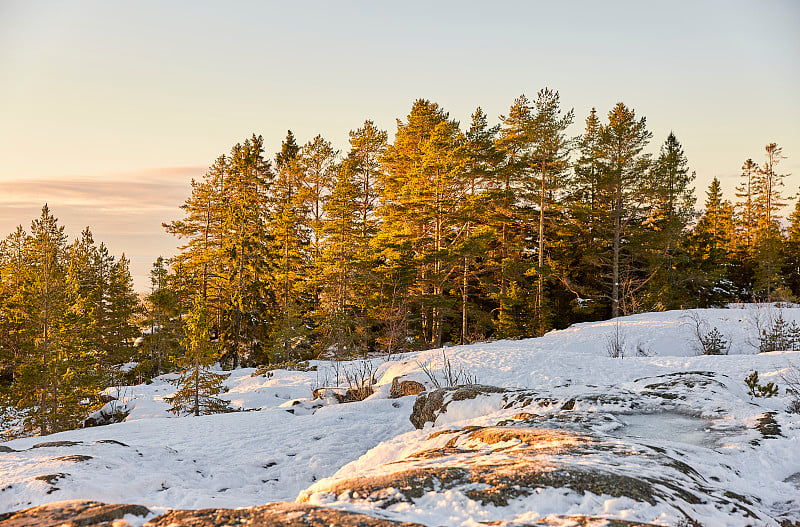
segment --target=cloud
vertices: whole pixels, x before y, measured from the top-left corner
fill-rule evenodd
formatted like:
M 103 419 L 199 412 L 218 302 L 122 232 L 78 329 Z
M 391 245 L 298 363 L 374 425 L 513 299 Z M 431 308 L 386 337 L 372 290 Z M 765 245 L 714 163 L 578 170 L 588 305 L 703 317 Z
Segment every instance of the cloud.
M 9 212 L 14 209 L 14 215 L 22 209 L 34 206 L 38 209 L 46 202 L 55 210 L 62 206 L 87 208 L 87 213 L 119 215 L 142 214 L 173 209 L 180 205 L 190 193 L 190 182 L 192 178 L 199 179 L 205 173 L 206 167 L 175 167 L 153 169 L 100 176 L 67 176 L 43 179 L 0 180 L 0 207 L 10 211 L 0 215 L 0 223 L 8 220 Z
M 31 221 L 40 215 L 42 206 L 46 203 L 72 239 L 86 226 L 90 227 L 96 241 L 105 243 L 113 254 L 119 255 L 124 252 L 131 260 L 131 269 L 138 291 L 146 290 L 149 283 L 147 276 L 152 262 L 159 256 L 173 256 L 178 241 L 164 231 L 160 223 L 182 217 L 180 206 L 191 193 L 191 179 L 201 179 L 207 167 L 194 166 L 190 167 L 169 167 L 94 176 L 65 176 L 43 179 L 0 179 L 0 237 L 4 237 L 15 230 L 18 224 L 29 232 Z

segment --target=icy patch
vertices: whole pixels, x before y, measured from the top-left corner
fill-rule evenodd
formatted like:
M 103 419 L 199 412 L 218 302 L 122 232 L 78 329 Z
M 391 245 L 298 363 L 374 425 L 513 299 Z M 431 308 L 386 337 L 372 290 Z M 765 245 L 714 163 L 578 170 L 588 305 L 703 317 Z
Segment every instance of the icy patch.
M 617 416 L 624 426 L 611 431 L 611 435 L 622 438 L 636 438 L 652 440 L 660 440 L 684 443 L 707 448 L 714 448 L 721 438 L 722 434 L 711 429 L 709 420 L 675 412 L 659 412 L 657 413 L 622 415 Z

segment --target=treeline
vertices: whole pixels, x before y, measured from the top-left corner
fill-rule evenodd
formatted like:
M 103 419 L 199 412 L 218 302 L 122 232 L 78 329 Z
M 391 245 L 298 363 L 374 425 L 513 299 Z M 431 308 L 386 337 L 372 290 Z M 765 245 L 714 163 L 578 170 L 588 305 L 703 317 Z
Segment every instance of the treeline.
M 63 229 L 45 204 L 39 218 L 34 220 L 28 233 L 20 226 L 0 244 L 0 402 L 18 410 L 23 423 L 21 434 L 45 434 L 77 426 L 88 410 L 98 405 L 97 395 L 101 389 L 121 382 L 121 366 L 133 357 L 134 340 L 140 333 L 137 323 L 138 299 L 134 292 L 127 259 L 123 255 L 118 261 L 110 255 L 104 244 L 96 244 L 88 227 L 73 243 L 69 243 Z
M 341 356 L 437 347 L 448 341 L 464 343 L 494 338 L 530 337 L 580 321 L 600 319 L 640 311 L 716 305 L 735 300 L 777 300 L 800 294 L 800 213 L 796 209 L 786 230 L 777 215 L 783 204 L 780 147 L 769 143 L 763 165 L 747 160 L 734 205 L 723 198 L 717 179 L 709 189 L 704 213 L 697 218 L 689 165 L 679 141 L 671 132 L 654 156 L 646 151 L 652 137 L 643 118 L 620 102 L 602 119 L 593 108 L 586 119 L 584 132 L 574 139 L 566 134 L 574 112 L 561 110 L 558 93 L 544 88 L 533 102 L 521 95 L 493 127 L 479 107 L 465 130 L 434 102 L 417 99 L 405 121 L 398 120 L 394 143 L 370 121 L 350 133 L 349 151 L 340 154 L 321 135 L 300 146 L 290 130 L 273 162 L 265 157 L 262 137 L 254 135 L 217 159 L 183 205 L 184 218 L 164 225 L 183 242 L 164 285 L 175 298 L 200 294 L 213 321 L 213 338 L 220 343 L 227 365 L 277 362 L 329 355 Z
M 301 146 L 290 131 L 272 160 L 265 158 L 263 138 L 254 135 L 215 160 L 201 181 L 194 181 L 181 219 L 163 225 L 182 242 L 178 256 L 153 263 L 150 290 L 141 303 L 133 291 L 127 260 L 112 258 L 102 243 L 96 245 L 88 228 L 71 245 L 46 205 L 27 233 L 21 226 L 0 244 L 0 396 L 19 411 L 28 433 L 45 433 L 76 426 L 87 411 L 101 404 L 96 395 L 105 386 L 143 381 L 161 373 L 184 369 L 173 411 L 197 413 L 202 389 L 212 405 L 221 379 L 207 373 L 215 360 L 227 367 L 404 351 L 499 338 L 531 337 L 578 322 L 654 310 L 713 306 L 732 301 L 784 301 L 800 296 L 800 203 L 785 223 L 779 215 L 784 205 L 781 147 L 768 143 L 762 164 L 746 159 L 733 202 L 725 199 L 715 178 L 707 191 L 702 214 L 696 214 L 692 173 L 679 140 L 670 132 L 654 155 L 647 151 L 653 136 L 644 119 L 620 102 L 603 118 L 592 108 L 580 137 L 566 135 L 575 116 L 561 108 L 558 93 L 544 88 L 532 102 L 521 95 L 493 127 L 479 107 L 465 129 L 434 102 L 417 99 L 405 121 L 398 120 L 394 143 L 370 121 L 350 132 L 349 149 L 341 154 L 319 135 Z

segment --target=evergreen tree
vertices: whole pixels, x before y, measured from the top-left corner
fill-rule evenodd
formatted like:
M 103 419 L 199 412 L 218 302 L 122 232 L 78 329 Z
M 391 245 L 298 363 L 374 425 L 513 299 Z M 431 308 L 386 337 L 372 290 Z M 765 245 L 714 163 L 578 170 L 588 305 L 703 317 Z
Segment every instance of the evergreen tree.
M 787 286 L 796 298 L 800 298 L 800 192 L 798 192 L 794 209 L 789 218 L 789 223 L 786 234 L 786 257 L 784 271 Z
M 175 381 L 177 392 L 169 397 L 170 411 L 177 415 L 186 414 L 198 416 L 229 411 L 229 403 L 215 396 L 226 391 L 223 382 L 230 374 L 217 374 L 210 369 L 217 356 L 216 346 L 210 342 L 211 326 L 202 296 L 198 295 L 194 300 L 192 308 L 187 316 L 183 345 L 185 352 L 181 361 L 182 369 L 179 377 Z
M 777 165 L 783 158 L 782 149 L 774 142 L 765 146 L 766 158 L 763 166 L 758 172 L 755 183 L 756 190 L 754 202 L 758 223 L 755 237 L 756 241 L 754 254 L 755 266 L 753 292 L 759 297 L 770 303 L 774 298 L 786 299 L 788 295 L 783 289 L 783 277 L 781 272 L 785 263 L 784 244 L 778 213 L 785 204 L 781 190 L 785 175 L 777 172 Z
M 384 157 L 384 173 L 382 177 L 383 202 L 380 211 L 383 223 L 379 238 L 385 250 L 401 250 L 402 257 L 411 258 L 416 268 L 416 277 L 410 294 L 411 301 L 416 304 L 420 315 L 417 338 L 427 346 L 440 347 L 445 329 L 445 319 L 452 314 L 453 305 L 452 298 L 448 295 L 455 270 L 461 267 L 459 255 L 455 253 L 454 246 L 460 235 L 461 222 L 458 214 L 465 187 L 463 141 L 456 122 L 449 120 L 448 115 L 435 104 L 425 100 L 416 100 L 406 123 L 399 122 L 395 143 L 388 148 Z
M 308 252 L 310 228 L 307 223 L 306 202 L 302 193 L 302 176 L 298 158 L 300 150 L 293 135 L 289 130 L 280 152 L 276 154 L 276 175 L 271 196 L 272 217 L 267 229 L 272 238 L 276 262 L 273 278 L 277 312 L 271 331 L 268 355 L 270 361 L 309 358 L 314 355 L 308 321 L 303 318 L 311 312 L 312 299 L 307 293 L 307 280 L 311 263 Z
M 488 284 L 488 293 L 498 304 L 496 323 L 497 334 L 502 337 L 533 336 L 533 322 L 527 314 L 532 311 L 527 293 L 530 289 L 529 278 L 526 274 L 531 262 L 523 256 L 526 236 L 525 228 L 532 210 L 524 198 L 523 189 L 529 177 L 529 162 L 531 155 L 531 136 L 530 131 L 532 117 L 530 103 L 524 94 L 515 99 L 506 116 L 500 116 L 501 122 L 496 147 L 504 158 L 497 173 L 497 190 L 492 193 L 493 205 L 491 215 L 498 240 L 496 249 L 490 256 L 494 270 Z
M 473 340 L 485 338 L 493 329 L 493 323 L 491 319 L 492 304 L 480 294 L 482 289 L 480 279 L 490 268 L 485 255 L 497 238 L 490 217 L 497 187 L 497 173 L 503 160 L 503 154 L 494 146 L 500 126 L 489 127 L 487 117 L 479 106 L 471 116 L 471 124 L 465 135 L 466 175 L 466 193 L 463 206 L 462 221 L 465 221 L 463 241 L 458 249 L 459 253 L 463 254 L 463 270 L 461 278 L 461 320 L 460 343 L 465 344 Z
M 651 273 L 655 273 L 646 286 L 645 294 L 648 301 L 647 309 L 674 309 L 686 304 L 686 300 L 694 291 L 692 286 L 699 278 L 690 262 L 682 242 L 689 224 L 694 218 L 694 189 L 690 186 L 696 175 L 688 170 L 688 162 L 681 145 L 674 134 L 670 132 L 651 170 L 654 199 L 647 223 L 647 228 L 651 231 L 648 242 L 648 257 Z
M 606 273 L 605 240 L 612 238 L 607 223 L 602 221 L 604 214 L 604 200 L 601 192 L 603 169 L 600 147 L 601 141 L 600 135 L 601 123 L 594 107 L 586 118 L 584 132 L 577 140 L 579 156 L 574 165 L 567 198 L 569 214 L 560 232 L 561 255 L 555 260 L 561 263 L 558 269 L 558 280 L 574 295 L 573 310 L 580 316 L 589 319 L 606 315 L 610 310 L 609 297 L 606 293 L 606 281 L 602 277 Z
M 734 295 L 727 280 L 727 270 L 731 262 L 731 251 L 733 244 L 733 206 L 729 201 L 724 200 L 719 179 L 715 177 L 706 192 L 706 199 L 703 212 L 687 240 L 687 250 L 694 267 L 700 272 L 694 292 L 699 301 L 700 307 L 720 305 L 733 299 Z
M 753 160 L 748 158 L 743 164 L 741 176 L 742 180 L 740 184 L 736 188 L 735 196 L 739 199 L 736 204 L 736 221 L 738 244 L 743 247 L 748 254 L 755 244 L 755 236 L 758 225 L 758 216 L 756 207 L 757 193 L 757 176 L 760 170 L 757 164 Z
M 536 251 L 538 258 L 538 264 L 535 271 L 537 276 L 537 286 L 535 312 L 537 336 L 543 335 L 550 327 L 544 310 L 545 280 L 552 273 L 545 267 L 547 247 L 547 238 L 545 230 L 546 217 L 549 223 L 553 211 L 559 209 L 559 200 L 563 197 L 565 184 L 565 174 L 568 167 L 571 142 L 566 135 L 566 129 L 572 124 L 574 114 L 572 110 L 562 114 L 558 92 L 546 88 L 539 91 L 535 104 L 535 112 L 531 118 L 529 131 L 532 148 L 530 155 L 531 171 L 534 178 L 527 182 L 526 189 L 528 195 L 537 197 L 530 200 L 538 203 L 538 234 Z
M 150 273 L 150 291 L 145 299 L 144 308 L 145 317 L 142 322 L 146 329 L 140 347 L 138 374 L 140 375 L 139 382 L 144 378 L 150 378 L 172 370 L 173 363 L 172 356 L 176 355 L 179 343 L 180 307 L 164 257 L 159 256 L 153 264 Z
M 635 112 L 619 102 L 608 114 L 608 124 L 600 126 L 598 151 L 602 168 L 600 189 L 603 211 L 602 220 L 610 226 L 610 282 L 611 318 L 635 311 L 635 295 L 644 283 L 633 257 L 627 249 L 634 248 L 626 243 L 634 234 L 646 213 L 651 200 L 652 192 L 647 176 L 650 163 L 650 155 L 642 152 L 653 135 L 646 129 L 646 118 L 636 119 Z
M 251 364 L 260 353 L 268 338 L 265 329 L 272 317 L 271 285 L 269 280 L 274 260 L 267 234 L 267 221 L 268 192 L 272 184 L 271 164 L 263 157 L 263 137 L 254 135 L 249 139 L 234 146 L 229 157 L 227 180 L 228 196 L 223 224 L 225 235 L 221 246 L 227 262 L 227 288 L 230 301 L 225 307 L 228 324 L 224 324 L 220 332 L 224 359 L 237 368 L 241 362 Z

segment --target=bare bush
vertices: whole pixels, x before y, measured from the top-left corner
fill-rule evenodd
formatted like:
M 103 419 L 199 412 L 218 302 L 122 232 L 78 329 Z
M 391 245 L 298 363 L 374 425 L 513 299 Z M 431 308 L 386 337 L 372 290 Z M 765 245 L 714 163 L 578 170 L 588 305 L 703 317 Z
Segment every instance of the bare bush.
M 330 372 L 326 370 L 322 378 L 317 372 L 317 377 L 312 387 L 312 393 L 315 398 L 324 397 L 324 393 L 328 392 L 333 394 L 339 402 L 345 402 L 362 401 L 374 393 L 373 385 L 377 382 L 377 368 L 370 360 L 362 360 L 355 362 L 343 363 L 339 361 L 332 362 L 334 379 L 331 383 Z
M 606 342 L 605 349 L 609 357 L 614 358 L 624 358 L 626 345 L 626 338 L 624 330 L 622 330 L 620 322 L 618 318 L 615 322 L 614 330 L 605 336 Z
M 791 398 L 787 408 L 787 412 L 792 413 L 800 414 L 800 366 L 790 363 L 787 368 L 780 373 L 780 378 L 786 386 L 786 392 Z
M 425 363 L 417 363 L 430 381 L 436 388 L 449 387 L 474 384 L 478 383 L 477 376 L 468 372 L 461 367 L 455 367 L 442 349 L 442 357 L 439 365 L 435 365 L 433 360 Z

